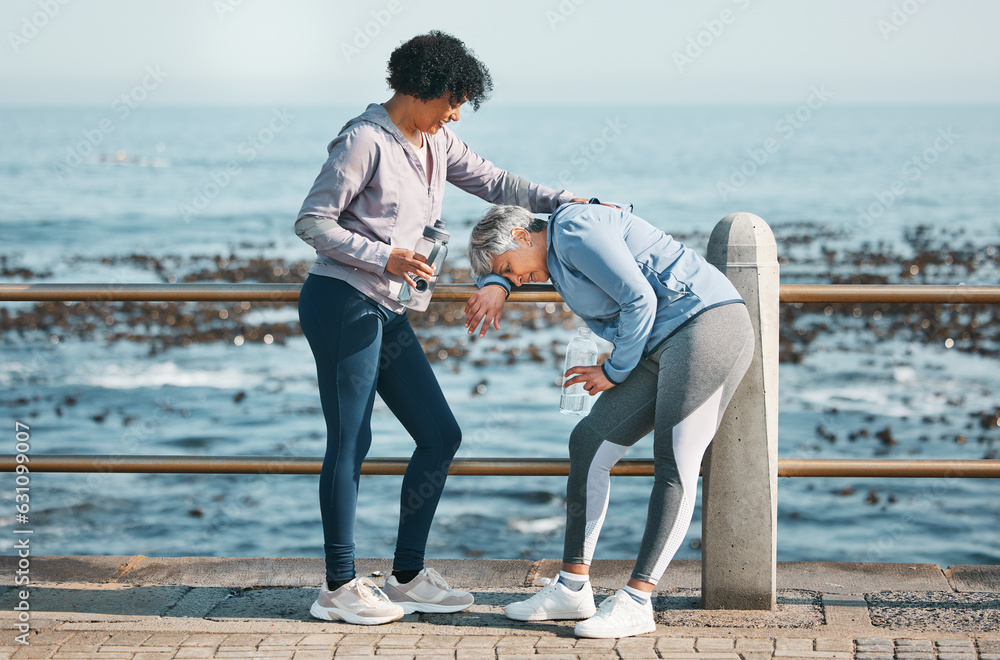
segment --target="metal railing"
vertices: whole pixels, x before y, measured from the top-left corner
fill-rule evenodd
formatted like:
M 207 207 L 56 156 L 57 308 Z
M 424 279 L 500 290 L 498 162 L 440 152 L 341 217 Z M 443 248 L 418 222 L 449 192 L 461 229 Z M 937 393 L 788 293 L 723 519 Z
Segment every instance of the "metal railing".
M 211 284 L 0 284 L 0 302 L 86 301 L 201 302 L 295 302 L 299 296 L 300 284 Z M 31 471 L 42 472 L 184 473 L 211 474 L 319 474 L 323 459 L 310 457 L 204 456 L 32 455 Z M 778 459 L 778 476 L 788 477 L 973 478 L 1000 478 L 1000 460 L 820 459 Z M 1000 286 L 862 285 L 780 285 L 780 303 L 897 303 L 1000 304 Z M 486 476 L 566 476 L 569 471 L 569 461 L 564 459 L 456 458 L 448 474 Z M 563 301 L 551 285 L 527 285 L 511 292 L 509 303 L 558 303 Z M 364 461 L 362 475 L 403 475 L 408 461 L 404 458 L 374 458 Z M 439 284 L 434 293 L 433 302 L 463 302 L 478 289 L 472 284 Z M 653 476 L 652 460 L 622 460 L 611 472 L 617 476 Z M 1 455 L 0 471 L 14 471 L 16 464 L 13 455 Z
M 199 302 L 204 301 L 227 302 L 295 302 L 298 298 L 301 284 L 223 284 L 0 284 L 0 302 L 89 301 Z M 1000 304 L 1000 286 L 879 285 L 807 285 L 781 285 L 779 301 L 783 303 L 897 303 Z M 563 302 L 552 285 L 526 285 L 512 291 L 508 302 Z M 431 299 L 435 302 L 464 302 L 478 289 L 473 284 L 438 284 Z

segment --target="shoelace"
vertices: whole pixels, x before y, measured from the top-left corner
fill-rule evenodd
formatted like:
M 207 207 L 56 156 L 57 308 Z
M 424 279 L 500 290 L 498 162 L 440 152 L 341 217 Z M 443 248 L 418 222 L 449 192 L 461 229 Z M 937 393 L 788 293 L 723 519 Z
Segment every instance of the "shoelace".
M 357 580 L 356 590 L 360 598 L 369 603 L 376 603 L 380 600 L 390 602 L 388 597 L 381 590 L 376 584 L 366 577 L 362 577 Z
M 606 598 L 598 609 L 594 616 L 599 617 L 609 614 L 617 603 L 620 591 L 610 597 Z M 626 593 L 625 598 L 630 598 Z
M 435 586 L 444 591 L 451 591 L 451 587 L 439 573 L 434 568 L 426 568 L 426 574 L 429 581 Z
M 555 590 L 558 582 L 558 577 L 554 578 L 549 578 L 541 577 L 540 581 L 544 587 L 536 594 L 527 600 L 530 601 L 546 596 L 554 590 Z

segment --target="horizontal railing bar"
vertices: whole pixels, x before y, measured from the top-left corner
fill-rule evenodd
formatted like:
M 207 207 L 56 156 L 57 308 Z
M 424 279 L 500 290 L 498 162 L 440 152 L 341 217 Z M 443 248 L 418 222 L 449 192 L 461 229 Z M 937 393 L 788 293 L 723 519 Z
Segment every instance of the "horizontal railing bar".
M 136 301 L 159 302 L 208 301 L 225 302 L 295 302 L 299 296 L 300 284 L 247 283 L 177 284 L 9 284 L 0 284 L 0 302 L 29 301 Z M 1000 304 L 1000 286 L 878 285 L 788 284 L 780 286 L 780 301 L 786 303 L 957 303 Z M 551 285 L 527 285 L 514 290 L 508 299 L 512 302 L 563 302 Z M 478 289 L 472 284 L 441 284 L 436 287 L 433 297 L 434 302 L 464 302 Z
M 248 474 L 281 474 L 312 475 L 319 474 L 323 458 L 313 457 L 225 456 L 101 455 L 32 455 L 25 466 L 32 472 L 96 473 Z M 778 476 L 789 477 L 958 478 L 1000 478 L 1000 460 L 822 459 L 787 458 L 778 460 Z M 478 458 L 453 460 L 450 475 L 483 476 L 567 476 L 569 472 L 569 459 L 549 459 Z M 407 467 L 408 458 L 371 458 L 363 462 L 362 475 L 402 475 Z M 653 476 L 653 461 L 644 459 L 627 459 L 619 462 L 611 471 L 614 476 Z M 0 471 L 13 472 L 18 464 L 14 455 L 0 455 Z

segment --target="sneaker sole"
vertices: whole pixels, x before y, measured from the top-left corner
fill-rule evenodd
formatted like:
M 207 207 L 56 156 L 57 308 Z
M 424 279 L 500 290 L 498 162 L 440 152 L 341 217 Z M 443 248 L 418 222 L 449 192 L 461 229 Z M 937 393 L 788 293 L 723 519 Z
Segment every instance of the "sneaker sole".
M 505 615 L 508 619 L 527 622 L 557 620 L 581 620 L 588 619 L 597 613 L 596 607 L 588 611 L 578 611 L 556 613 L 546 612 L 537 612 L 527 615 L 521 615 L 509 613 L 505 609 Z
M 403 608 L 404 612 L 407 614 L 418 612 L 425 613 L 452 613 L 464 610 L 470 607 L 473 603 L 461 605 L 442 605 L 426 603 L 406 602 L 393 602 Z
M 655 631 L 656 627 L 655 623 L 650 626 L 636 626 L 625 630 L 605 631 L 604 630 L 592 631 L 580 630 L 578 625 L 574 631 L 575 635 L 579 637 L 604 639 L 628 637 L 650 633 Z
M 310 609 L 310 615 L 317 619 L 328 621 L 343 621 L 351 624 L 360 625 L 379 625 L 395 621 L 399 619 L 406 614 L 405 610 L 397 614 L 383 617 L 362 617 L 352 613 L 334 608 L 323 608 L 318 602 L 314 602 Z

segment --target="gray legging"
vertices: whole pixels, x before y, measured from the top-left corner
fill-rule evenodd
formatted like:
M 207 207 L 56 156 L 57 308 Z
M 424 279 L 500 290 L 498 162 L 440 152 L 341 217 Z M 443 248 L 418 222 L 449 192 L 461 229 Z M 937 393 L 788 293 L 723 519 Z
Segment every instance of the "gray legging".
M 656 584 L 685 537 L 692 518 L 700 464 L 732 396 L 748 368 L 754 354 L 754 335 L 746 305 L 735 303 L 708 309 L 684 325 L 629 374 L 624 382 L 603 393 L 595 403 L 589 415 L 578 423 L 570 437 L 571 468 L 567 486 L 567 528 L 563 562 L 590 565 L 607 508 L 610 489 L 610 469 L 637 441 L 653 430 L 655 478 L 649 505 L 646 526 L 632 577 Z

